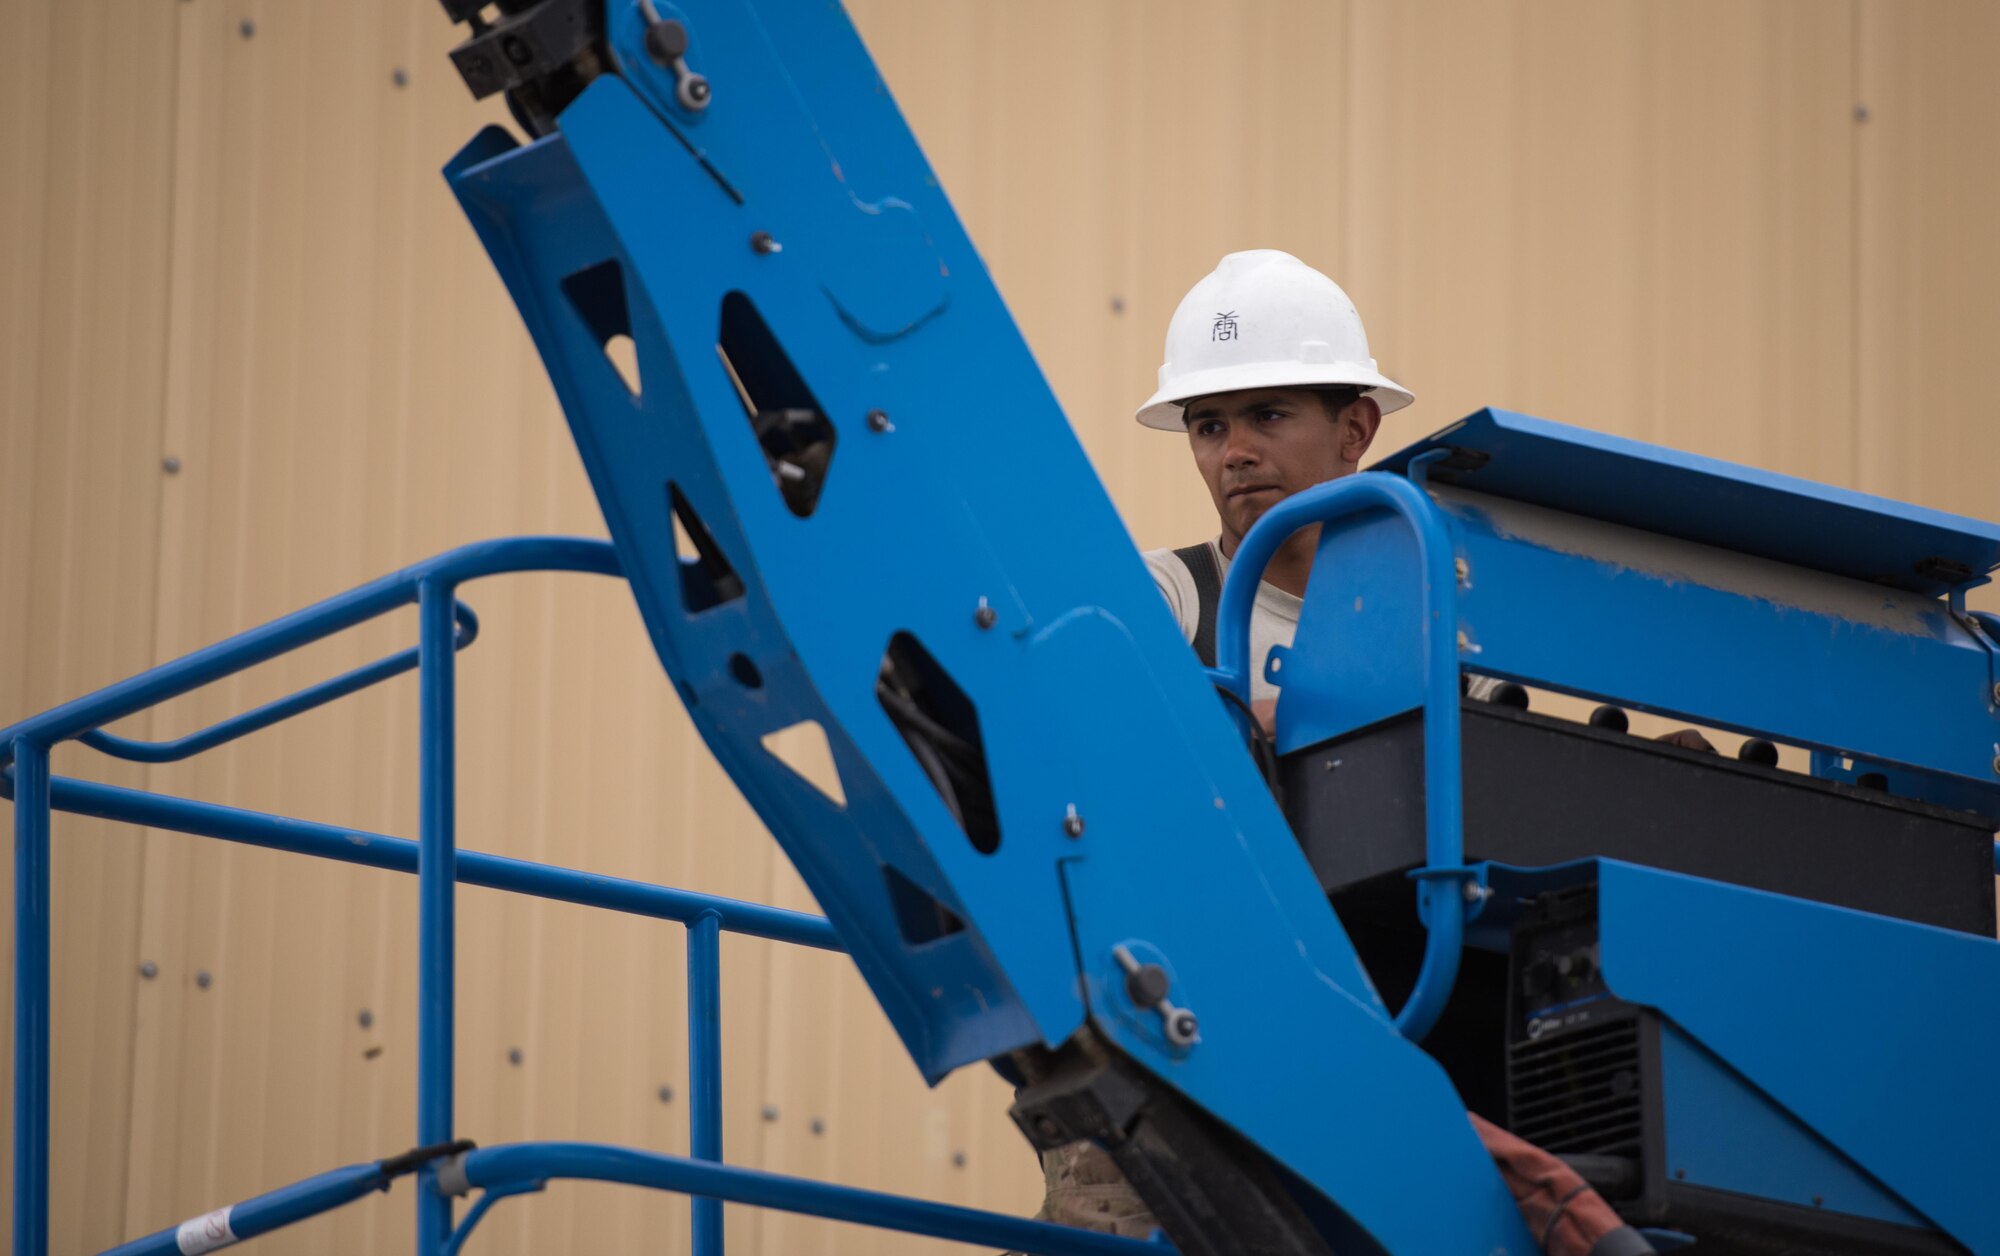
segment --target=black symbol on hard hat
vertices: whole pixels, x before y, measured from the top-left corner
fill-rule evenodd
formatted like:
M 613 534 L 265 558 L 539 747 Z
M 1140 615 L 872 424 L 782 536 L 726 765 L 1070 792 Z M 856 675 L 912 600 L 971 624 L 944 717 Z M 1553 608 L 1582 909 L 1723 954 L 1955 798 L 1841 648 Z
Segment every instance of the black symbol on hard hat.
M 1212 341 L 1230 341 L 1238 338 L 1237 314 L 1233 312 L 1217 313 L 1212 328 Z

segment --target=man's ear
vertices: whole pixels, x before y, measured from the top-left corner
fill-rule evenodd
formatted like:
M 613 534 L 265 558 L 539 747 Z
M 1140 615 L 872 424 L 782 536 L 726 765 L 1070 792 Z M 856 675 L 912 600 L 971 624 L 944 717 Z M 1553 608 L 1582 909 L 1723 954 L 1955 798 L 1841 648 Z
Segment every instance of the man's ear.
M 1382 417 L 1378 403 L 1371 397 L 1361 397 L 1345 408 L 1340 417 L 1340 454 L 1343 461 L 1357 467 L 1371 445 L 1379 429 Z

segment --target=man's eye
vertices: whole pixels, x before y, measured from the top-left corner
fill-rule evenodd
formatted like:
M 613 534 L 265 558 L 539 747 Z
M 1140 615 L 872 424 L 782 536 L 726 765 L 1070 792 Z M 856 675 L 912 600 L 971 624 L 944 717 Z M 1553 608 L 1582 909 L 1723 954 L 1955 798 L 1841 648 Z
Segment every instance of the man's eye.
M 1279 410 L 1265 410 L 1258 413 L 1259 420 L 1267 421 L 1286 417 L 1286 412 Z
M 1212 420 L 1197 422 L 1195 431 L 1198 435 L 1209 436 L 1218 434 L 1222 429 L 1222 423 Z

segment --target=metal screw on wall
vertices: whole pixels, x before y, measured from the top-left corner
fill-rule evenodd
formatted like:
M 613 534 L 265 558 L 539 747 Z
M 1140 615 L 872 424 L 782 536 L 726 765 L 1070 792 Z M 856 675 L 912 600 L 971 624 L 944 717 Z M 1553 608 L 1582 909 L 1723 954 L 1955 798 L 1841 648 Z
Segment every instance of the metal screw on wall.
M 769 1122 L 774 1122 L 778 1120 L 779 1116 L 779 1110 L 775 1105 L 765 1104 L 761 1110 L 761 1116 L 764 1121 Z
M 955 1168 L 964 1168 L 967 1162 L 967 1155 L 963 1150 L 953 1152 L 952 1163 Z
M 810 1122 L 809 1128 L 811 1133 L 816 1136 L 823 1135 L 825 1131 L 825 1123 L 823 1119 L 815 1116 Z
M 1114 296 L 1110 302 L 1110 311 L 1115 315 L 1121 315 L 1125 312 L 1126 304 L 1122 297 Z
M 1855 123 L 1867 123 L 1870 119 L 1870 110 L 1866 104 L 1858 103 L 1854 106 L 1853 115 Z
M 241 38 L 247 40 L 253 38 L 256 32 L 256 24 L 250 19 L 246 18 L 241 20 L 238 27 Z
M 977 626 L 982 630 L 991 629 L 997 621 L 997 611 L 988 602 L 986 598 L 982 596 L 975 611 L 974 619 Z
M 197 987 L 205 990 L 210 988 L 213 983 L 213 976 L 206 970 L 199 970 L 196 975 L 195 980 Z
M 363 1029 L 368 1029 L 373 1027 L 375 1019 L 371 1009 L 363 1008 L 357 1013 L 357 1023 Z
M 866 422 L 870 430 L 879 433 L 886 433 L 895 431 L 894 426 L 886 412 L 880 409 L 872 409 L 867 413 Z
M 1063 830 L 1069 838 L 1078 838 L 1084 833 L 1085 825 L 1074 804 L 1069 804 L 1062 824 Z
M 522 1064 L 524 1057 L 522 1050 L 517 1047 L 512 1047 L 508 1050 L 507 1058 L 510 1065 L 517 1067 Z
M 407 70 L 402 67 L 397 67 L 392 71 L 391 80 L 394 87 L 401 88 L 407 87 L 410 80 Z
M 158 967 L 153 961 L 145 961 L 138 966 L 138 973 L 144 980 L 152 980 L 158 976 Z
M 163 458 L 161 465 L 165 474 L 174 475 L 180 472 L 182 464 L 178 456 L 169 456 Z
M 667 1085 L 662 1085 L 658 1087 L 657 1095 L 659 1102 L 665 1104 L 670 1103 L 674 1100 L 675 1092 L 671 1086 Z
M 754 253 L 761 255 L 771 255 L 783 252 L 783 246 L 767 231 L 760 230 L 753 233 L 750 239 L 750 245 Z

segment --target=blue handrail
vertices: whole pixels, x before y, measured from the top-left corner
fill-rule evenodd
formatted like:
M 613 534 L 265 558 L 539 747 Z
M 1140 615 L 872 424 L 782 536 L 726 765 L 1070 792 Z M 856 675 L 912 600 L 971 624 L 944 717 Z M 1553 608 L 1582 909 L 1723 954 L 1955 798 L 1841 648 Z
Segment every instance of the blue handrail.
M 130 739 L 95 729 L 76 738 L 82 744 L 116 758 L 153 764 L 180 761 L 417 668 L 421 649 L 413 647 L 181 737 L 159 742 Z M 458 627 L 454 648 L 461 651 L 476 640 L 479 626 L 476 616 L 463 602 L 456 602 L 453 610 Z
M 1421 635 L 1425 646 L 1424 751 L 1426 866 L 1415 874 L 1428 937 L 1416 985 L 1394 1020 L 1398 1030 L 1418 1042 L 1432 1029 L 1455 985 L 1463 944 L 1465 923 L 1459 888 L 1473 873 L 1464 866 L 1460 782 L 1460 678 L 1457 642 L 1457 590 L 1454 547 L 1440 514 L 1419 484 L 1393 474 L 1372 472 L 1348 476 L 1302 490 L 1272 506 L 1241 540 L 1225 581 L 1217 611 L 1216 679 L 1247 703 L 1250 673 L 1250 618 L 1263 571 L 1282 544 L 1301 529 L 1371 510 L 1388 510 L 1406 521 L 1416 540 L 1423 586 Z M 1412 460 L 1411 473 L 1420 477 L 1425 463 L 1447 455 L 1441 449 Z
M 454 593 L 459 582 L 512 571 L 573 571 L 618 576 L 621 568 L 609 543 L 578 538 L 524 537 L 463 546 L 0 730 L 0 794 L 15 800 L 14 1256 L 46 1256 L 48 1236 L 49 1058 L 49 819 L 58 810 L 408 873 L 420 877 L 418 1142 L 434 1150 L 451 1142 L 454 886 L 460 882 L 679 922 L 688 929 L 690 1159 L 581 1144 L 522 1144 L 470 1154 L 452 1164 L 455 1186 L 444 1190 L 436 1160 L 413 1161 L 394 1171 L 417 1175 L 419 1256 L 452 1256 L 494 1201 L 554 1177 L 599 1178 L 694 1194 L 693 1256 L 721 1256 L 723 1199 L 1056 1256 L 1156 1256 L 1172 1247 L 721 1165 L 720 934 L 730 932 L 829 950 L 845 950 L 830 922 L 816 915 L 456 848 L 453 794 L 455 653 L 476 639 L 479 621 Z M 419 672 L 422 772 L 421 836 L 416 841 L 50 774 L 50 750 L 71 739 L 118 757 L 151 763 L 179 761 L 413 669 Z M 148 742 L 105 733 L 103 726 L 412 602 L 419 606 L 419 645 L 168 742 Z M 206 1250 L 210 1232 L 248 1239 L 389 1187 L 390 1161 L 332 1170 L 193 1220 L 188 1248 L 180 1226 L 110 1249 L 115 1256 Z M 470 1186 L 487 1191 L 454 1231 L 451 1196 Z

